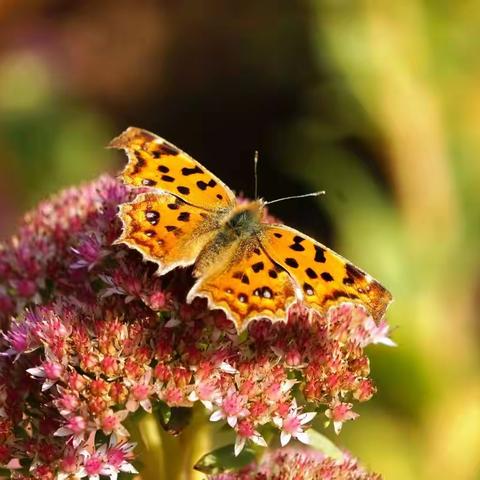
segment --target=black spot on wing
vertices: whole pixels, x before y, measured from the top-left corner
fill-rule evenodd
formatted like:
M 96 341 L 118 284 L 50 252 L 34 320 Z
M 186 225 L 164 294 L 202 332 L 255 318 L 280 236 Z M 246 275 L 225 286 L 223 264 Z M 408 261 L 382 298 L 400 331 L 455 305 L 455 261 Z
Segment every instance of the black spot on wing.
M 153 230 L 149 229 L 144 232 L 147 237 L 151 238 L 155 236 L 156 234 L 157 233 Z
M 186 167 L 182 168 L 181 173 L 182 171 L 182 175 L 187 176 L 195 174 L 200 174 L 204 173 L 202 169 L 197 165 L 195 167 L 191 168 Z
M 315 293 L 313 288 L 309 283 L 305 282 L 303 285 L 303 289 L 305 293 L 309 296 L 311 296 Z
M 253 263 L 251 267 L 254 272 L 257 273 L 262 270 L 264 269 L 264 263 L 262 262 L 258 262 L 254 264 Z
M 169 155 L 175 156 L 179 154 L 179 150 L 175 147 L 172 145 L 165 142 L 161 144 L 160 149 L 160 155 L 164 154 Z
M 247 303 L 248 299 L 248 296 L 242 293 L 238 295 L 238 300 L 242 303 Z
M 177 218 L 178 221 L 187 222 L 190 220 L 190 214 L 191 213 L 183 211 L 185 212 L 181 212 Z
M 278 274 L 274 269 L 270 269 L 268 273 L 269 277 L 275 279 L 278 277 Z
M 152 225 L 157 225 L 160 218 L 160 214 L 158 211 L 152 210 L 147 210 L 145 213 L 145 217 L 148 222 Z
M 157 182 L 151 179 L 143 179 L 142 181 L 142 185 L 147 186 L 154 186 L 158 183 Z
M 315 262 L 321 263 L 325 263 L 326 261 L 325 253 L 325 249 L 321 247 L 318 245 L 314 245 L 315 251 L 315 256 L 314 258 Z
M 159 167 L 157 168 L 159 172 L 164 173 L 168 173 L 170 170 L 167 166 L 163 165 L 159 165 L 161 166 L 157 166 Z
M 324 296 L 323 300 L 324 302 L 331 301 L 335 301 L 339 299 L 340 298 L 358 299 L 359 298 L 357 295 L 340 290 L 334 290 L 331 294 Z
M 275 232 L 274 235 L 276 238 L 282 238 L 283 235 L 281 233 L 277 232 Z
M 245 274 L 243 274 L 241 278 L 241 282 L 244 284 L 250 284 L 249 277 Z
M 181 206 L 176 203 L 170 203 L 166 205 L 168 206 L 167 207 L 172 210 L 176 210 L 180 208 L 180 207 Z
M 365 273 L 357 267 L 350 263 L 347 263 L 345 266 L 347 276 L 354 280 L 362 279 L 365 277 Z
M 177 189 L 178 192 L 182 194 L 186 195 L 190 194 L 190 189 L 188 187 L 182 186 L 178 186 Z
M 171 183 L 172 182 L 174 182 L 175 178 L 168 175 L 162 175 L 161 178 L 163 181 Z
M 132 175 L 137 175 L 146 164 L 146 162 L 140 152 L 135 152 L 136 162 L 132 171 Z
M 211 179 L 208 183 L 204 182 L 205 181 L 200 180 L 196 182 L 197 186 L 200 190 L 205 191 L 208 187 L 212 188 L 216 186 L 217 184 L 215 180 Z
M 285 263 L 290 267 L 294 268 L 298 268 L 298 262 L 293 258 L 289 257 L 285 259 Z
M 317 274 L 312 268 L 308 267 L 305 271 L 305 272 L 310 279 L 314 279 L 318 278 L 318 276 Z
M 224 199 L 223 198 L 223 195 L 219 194 L 217 194 L 216 197 L 220 200 Z
M 329 282 L 333 281 L 334 280 L 332 276 L 329 272 L 322 272 L 321 275 L 321 277 L 324 281 Z
M 273 293 L 271 289 L 269 287 L 265 286 L 261 288 L 261 296 L 264 298 L 269 299 L 273 298 Z
M 177 230 L 178 228 L 178 227 L 170 225 L 169 225 L 165 226 L 165 227 L 168 232 L 172 232 Z

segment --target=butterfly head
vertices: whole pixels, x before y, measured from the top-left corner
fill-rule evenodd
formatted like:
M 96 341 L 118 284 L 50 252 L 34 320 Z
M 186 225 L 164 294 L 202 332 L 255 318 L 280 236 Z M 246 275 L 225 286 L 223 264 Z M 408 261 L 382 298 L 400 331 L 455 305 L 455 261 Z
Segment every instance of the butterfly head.
M 234 232 L 238 236 L 250 235 L 257 233 L 260 229 L 264 208 L 264 202 L 261 198 L 257 200 L 237 205 L 226 222 L 226 226 Z

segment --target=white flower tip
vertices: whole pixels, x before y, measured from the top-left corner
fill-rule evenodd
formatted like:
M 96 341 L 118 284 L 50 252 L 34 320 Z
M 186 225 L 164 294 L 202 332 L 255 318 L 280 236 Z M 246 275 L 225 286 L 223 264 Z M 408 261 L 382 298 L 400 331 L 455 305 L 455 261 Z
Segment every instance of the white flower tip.
M 210 417 L 209 420 L 213 422 L 219 421 L 220 420 L 224 418 L 224 417 L 223 413 L 219 410 L 218 410 L 214 412 L 213 412 Z
M 398 344 L 391 339 L 392 338 L 386 337 L 382 337 L 377 339 L 376 339 L 374 343 L 378 344 L 382 344 L 386 346 L 392 347 L 396 347 L 397 345 Z
M 34 367 L 26 370 L 26 372 L 33 376 L 43 378 L 41 377 L 45 377 L 45 373 L 43 368 L 39 367 Z
M 237 456 L 240 454 L 243 449 L 245 445 L 246 441 L 245 437 L 237 437 L 234 447 L 234 455 Z
M 233 374 L 231 375 L 238 373 L 238 370 L 236 369 L 228 363 L 224 361 L 224 362 L 221 363 L 219 367 L 221 371 L 225 372 L 226 373 Z
M 281 446 L 283 447 L 287 445 L 291 439 L 291 434 L 285 432 L 281 432 L 280 439 Z
M 257 435 L 255 435 L 251 438 L 252 442 L 258 445 L 263 447 L 267 447 L 268 445 L 264 438 L 259 434 Z
M 302 414 L 302 418 L 300 423 L 303 425 L 310 422 L 317 414 L 317 412 L 304 412 L 306 413 Z
M 339 421 L 335 421 L 333 422 L 334 428 L 334 430 L 337 435 L 339 434 L 343 426 L 343 422 Z
M 227 416 L 227 422 L 230 427 L 233 428 L 236 426 L 237 422 L 237 417 L 233 416 L 229 416 L 228 418 Z
M 273 418 L 273 421 L 274 425 L 280 429 L 281 429 L 283 425 L 283 421 L 281 417 L 277 416 Z
M 211 410 L 213 409 L 213 405 L 211 401 L 207 400 L 202 400 L 201 402 L 205 407 L 207 410 Z
M 301 432 L 296 435 L 297 440 L 305 444 L 310 444 L 310 438 L 307 432 Z

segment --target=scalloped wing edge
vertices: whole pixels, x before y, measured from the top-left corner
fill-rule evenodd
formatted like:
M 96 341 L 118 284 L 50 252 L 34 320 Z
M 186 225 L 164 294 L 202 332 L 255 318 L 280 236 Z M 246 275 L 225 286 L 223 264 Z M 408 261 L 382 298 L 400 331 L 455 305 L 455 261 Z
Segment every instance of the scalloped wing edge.
M 116 240 L 112 242 L 112 245 L 126 245 L 130 248 L 135 250 L 141 254 L 144 260 L 151 262 L 157 265 L 157 269 L 154 275 L 159 276 L 164 275 L 178 267 L 187 267 L 195 264 L 196 258 L 191 261 L 190 260 L 182 262 L 182 261 L 177 262 L 167 265 L 160 261 L 156 258 L 149 255 L 142 250 L 137 244 L 126 239 L 126 233 L 130 226 L 130 217 L 127 215 L 122 215 L 127 207 L 134 204 L 139 203 L 144 200 L 147 193 L 142 193 L 137 195 L 134 200 L 121 204 L 117 213 L 117 217 L 120 219 L 122 226 L 122 233 Z M 170 192 L 163 192 L 173 196 Z
M 177 150 L 179 154 L 181 154 L 189 158 L 194 164 L 198 165 L 225 189 L 228 195 L 230 204 L 233 206 L 236 202 L 236 198 L 234 193 L 226 184 L 203 165 L 187 153 L 172 143 L 162 137 L 147 130 L 138 127 L 130 126 L 110 141 L 106 148 L 123 149 L 127 155 L 128 161 L 120 173 L 119 176 L 121 179 L 123 175 L 135 160 L 134 155 L 130 153 L 129 145 L 127 141 L 128 138 L 133 136 L 135 132 L 140 132 L 150 137 L 152 141 L 156 141 L 161 142 Z M 187 203 L 191 203 L 183 198 L 179 197 L 172 192 L 154 187 L 150 187 L 130 185 L 134 189 L 147 188 L 152 191 L 159 192 L 165 192 L 171 194 L 180 198 Z M 204 207 L 196 205 L 199 209 Z

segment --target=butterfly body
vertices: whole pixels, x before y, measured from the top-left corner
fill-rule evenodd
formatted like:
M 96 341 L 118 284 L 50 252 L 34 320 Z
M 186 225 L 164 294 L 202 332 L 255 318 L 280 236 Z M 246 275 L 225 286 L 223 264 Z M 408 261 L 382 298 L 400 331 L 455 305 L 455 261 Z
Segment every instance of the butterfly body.
M 262 231 L 262 224 L 261 220 L 264 208 L 262 201 L 255 201 L 233 207 L 232 209 L 226 212 L 222 211 L 218 216 L 219 220 L 216 232 L 212 238 L 204 247 L 197 257 L 195 264 L 194 275 L 197 277 L 211 273 L 218 267 L 223 268 L 224 264 L 236 262 L 239 257 L 249 254 L 254 248 L 258 246 L 258 237 Z
M 381 318 L 391 300 L 391 294 L 375 280 L 342 257 L 313 239 L 287 226 L 264 223 L 265 204 L 261 199 L 248 202 L 237 202 L 234 193 L 203 166 L 173 145 L 152 133 L 131 127 L 111 142 L 111 146 L 124 149 L 130 158 L 122 176 L 123 182 L 135 186 L 148 188 L 149 192 L 139 194 L 133 202 L 121 205 L 119 215 L 123 225 L 123 232 L 117 242 L 126 244 L 142 253 L 145 258 L 158 264 L 158 274 L 163 274 L 175 268 L 194 265 L 194 276 L 198 279 L 186 297 L 188 302 L 197 297 L 205 297 L 212 308 L 221 308 L 240 330 L 255 318 L 269 318 L 274 321 L 286 319 L 288 310 L 293 303 L 300 301 L 323 315 L 330 306 L 346 301 L 363 304 L 375 318 Z

